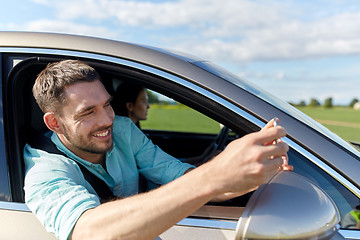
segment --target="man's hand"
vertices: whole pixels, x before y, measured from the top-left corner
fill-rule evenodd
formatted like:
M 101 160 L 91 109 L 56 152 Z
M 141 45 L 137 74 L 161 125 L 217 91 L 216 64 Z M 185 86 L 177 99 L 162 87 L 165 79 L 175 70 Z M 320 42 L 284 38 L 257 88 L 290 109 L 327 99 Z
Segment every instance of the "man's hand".
M 217 184 L 222 190 L 220 194 L 224 194 L 226 192 L 239 193 L 234 195 L 244 194 L 255 189 L 262 184 L 267 182 L 278 170 L 283 168 L 283 157 L 288 150 L 287 144 L 281 141 L 276 144 L 273 144 L 274 141 L 286 135 L 285 129 L 279 126 L 274 128 L 272 120 L 259 132 L 253 133 L 245 136 L 230 143 L 224 151 L 207 164 L 204 165 L 216 173 L 210 177 L 216 179 Z

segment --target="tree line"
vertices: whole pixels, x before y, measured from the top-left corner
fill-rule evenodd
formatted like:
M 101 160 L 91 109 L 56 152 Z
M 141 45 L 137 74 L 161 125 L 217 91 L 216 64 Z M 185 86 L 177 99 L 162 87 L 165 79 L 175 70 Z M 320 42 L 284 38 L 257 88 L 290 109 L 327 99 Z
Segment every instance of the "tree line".
M 296 104 L 297 103 L 290 103 L 291 105 L 299 107 L 303 107 L 307 106 L 314 107 L 322 106 L 326 108 L 331 108 L 334 106 L 333 102 L 333 98 L 329 97 L 324 100 L 323 104 L 321 104 L 319 100 L 315 98 L 311 98 L 309 103 L 308 104 L 303 100 Z M 353 98 L 347 106 L 353 108 L 356 103 L 360 101 L 356 98 Z
M 319 100 L 315 98 L 311 98 L 308 104 L 303 100 L 302 100 L 298 103 L 288 102 L 292 105 L 296 107 L 307 107 L 305 106 L 313 107 L 317 107 L 322 106 L 325 108 L 330 108 L 334 107 L 333 100 L 333 98 L 331 97 L 324 99 L 324 101 L 322 105 Z M 151 91 L 147 91 L 148 95 L 148 100 L 149 104 L 169 104 L 169 102 L 161 100 L 160 100 L 158 95 Z M 347 106 L 353 108 L 355 104 L 359 102 L 359 99 L 357 98 L 353 98 Z

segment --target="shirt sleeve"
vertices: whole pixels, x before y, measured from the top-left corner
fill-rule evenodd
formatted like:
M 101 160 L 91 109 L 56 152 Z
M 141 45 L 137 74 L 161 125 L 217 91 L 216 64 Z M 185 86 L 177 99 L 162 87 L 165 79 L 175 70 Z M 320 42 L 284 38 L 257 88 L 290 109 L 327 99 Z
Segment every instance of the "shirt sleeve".
M 140 172 L 143 176 L 157 184 L 165 184 L 176 179 L 184 174 L 187 169 L 195 167 L 187 163 L 184 163 L 168 154 L 162 150 L 159 146 L 153 144 L 151 140 L 133 123 L 131 126 L 131 145 L 133 149 L 136 161 Z
M 60 240 L 70 239 L 73 228 L 78 219 L 82 213 L 89 209 L 94 208 L 100 205 L 99 199 L 95 193 L 91 193 L 92 189 L 88 190 L 85 186 L 88 184 L 84 178 L 79 168 L 75 162 L 63 156 L 54 154 L 50 154 L 46 152 L 32 148 L 26 144 L 24 151 L 24 156 L 26 172 L 25 179 L 25 201 L 29 208 L 38 218 L 48 232 L 53 232 Z

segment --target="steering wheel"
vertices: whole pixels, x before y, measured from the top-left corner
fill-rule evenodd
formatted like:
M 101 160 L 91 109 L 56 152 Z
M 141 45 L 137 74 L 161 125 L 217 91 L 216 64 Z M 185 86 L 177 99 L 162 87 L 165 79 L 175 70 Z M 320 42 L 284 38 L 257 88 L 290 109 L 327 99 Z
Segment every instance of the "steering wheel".
M 216 137 L 213 143 L 212 143 L 214 151 L 212 152 L 216 151 L 220 151 L 224 150 L 226 141 L 229 135 L 229 133 L 230 129 L 227 127 L 225 126 L 224 125 L 219 133 Z
M 190 158 L 185 161 L 196 166 L 198 166 L 206 162 L 215 156 L 222 151 L 225 147 L 226 141 L 228 138 L 230 129 L 228 127 L 224 126 L 223 126 L 219 133 L 211 143 L 204 151 L 200 156 Z

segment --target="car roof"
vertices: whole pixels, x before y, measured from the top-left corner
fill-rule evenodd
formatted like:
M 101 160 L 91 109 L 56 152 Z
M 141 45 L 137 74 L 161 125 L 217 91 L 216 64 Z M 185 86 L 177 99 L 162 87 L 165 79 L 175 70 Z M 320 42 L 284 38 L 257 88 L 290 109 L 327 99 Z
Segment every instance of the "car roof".
M 179 68 L 185 62 L 192 62 L 203 61 L 202 59 L 183 53 L 143 45 L 124 42 L 94 37 L 75 35 L 51 33 L 29 32 L 0 32 L 0 47 L 34 48 L 57 49 L 86 52 L 89 53 L 100 54 L 139 62 L 163 69 L 168 69 L 176 72 L 175 68 Z

